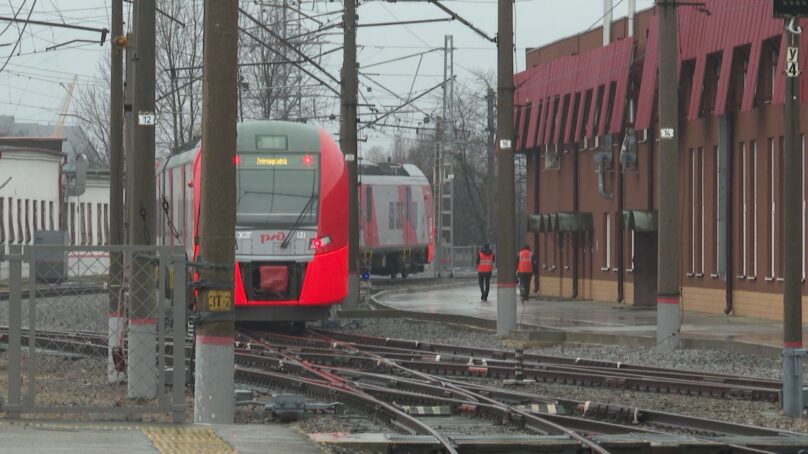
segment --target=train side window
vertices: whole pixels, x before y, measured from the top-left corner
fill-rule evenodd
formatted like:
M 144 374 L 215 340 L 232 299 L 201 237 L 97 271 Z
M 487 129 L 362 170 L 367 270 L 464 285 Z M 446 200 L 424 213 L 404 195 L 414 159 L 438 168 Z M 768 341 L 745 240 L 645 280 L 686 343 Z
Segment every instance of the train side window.
M 403 224 L 403 206 L 402 202 L 397 202 L 396 205 L 396 227 L 397 229 L 401 229 Z
M 365 201 L 366 217 L 366 221 L 369 225 L 372 221 L 372 210 L 373 206 L 372 201 L 372 188 L 367 186 L 366 191 Z
M 389 229 L 391 230 L 395 228 L 395 203 L 390 201 L 389 206 Z
M 50 230 L 54 230 L 54 206 L 53 201 L 49 201 L 49 228 Z

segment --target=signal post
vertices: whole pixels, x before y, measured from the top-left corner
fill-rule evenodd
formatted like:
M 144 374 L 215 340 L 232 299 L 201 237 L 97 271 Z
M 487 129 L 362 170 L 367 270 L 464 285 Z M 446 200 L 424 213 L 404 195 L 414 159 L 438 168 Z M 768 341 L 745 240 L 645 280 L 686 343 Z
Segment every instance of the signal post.
M 196 333 L 194 423 L 232 424 L 234 416 L 234 330 L 233 287 L 235 255 L 235 168 L 237 105 L 238 0 L 204 0 L 203 109 L 201 171 L 201 199 L 199 237 L 200 251 L 200 275 L 197 306 L 199 323 Z

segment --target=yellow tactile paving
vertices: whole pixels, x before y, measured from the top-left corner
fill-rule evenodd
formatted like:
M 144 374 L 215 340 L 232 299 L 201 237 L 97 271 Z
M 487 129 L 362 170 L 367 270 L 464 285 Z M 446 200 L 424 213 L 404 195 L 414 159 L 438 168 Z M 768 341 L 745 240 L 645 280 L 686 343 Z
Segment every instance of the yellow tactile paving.
M 142 428 L 142 431 L 145 435 L 162 454 L 198 453 L 223 454 L 236 453 L 237 451 L 229 444 L 216 434 L 214 430 L 210 428 L 195 428 L 157 427 Z

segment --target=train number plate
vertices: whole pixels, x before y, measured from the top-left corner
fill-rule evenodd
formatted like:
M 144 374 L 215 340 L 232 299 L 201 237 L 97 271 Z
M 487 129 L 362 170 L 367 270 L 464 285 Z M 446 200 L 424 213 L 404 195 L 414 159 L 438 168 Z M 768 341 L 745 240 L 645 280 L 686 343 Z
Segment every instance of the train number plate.
M 230 291 L 222 290 L 209 290 L 207 295 L 208 309 L 212 312 L 223 312 L 230 311 L 232 307 L 232 296 Z

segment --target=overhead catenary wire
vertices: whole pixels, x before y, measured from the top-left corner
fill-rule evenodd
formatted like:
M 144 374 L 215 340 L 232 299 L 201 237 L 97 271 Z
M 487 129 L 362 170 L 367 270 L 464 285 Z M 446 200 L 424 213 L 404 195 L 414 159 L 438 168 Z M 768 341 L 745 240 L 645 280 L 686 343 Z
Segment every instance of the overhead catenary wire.
M 22 40 L 23 35 L 26 28 L 28 24 L 27 20 L 23 26 L 22 30 L 20 31 L 19 36 L 14 45 L 11 51 L 0 69 L 1 74 L 6 68 Z M 27 19 L 29 21 L 38 0 L 34 0 L 28 13 Z M 16 22 L 17 16 L 14 17 L 12 22 Z

